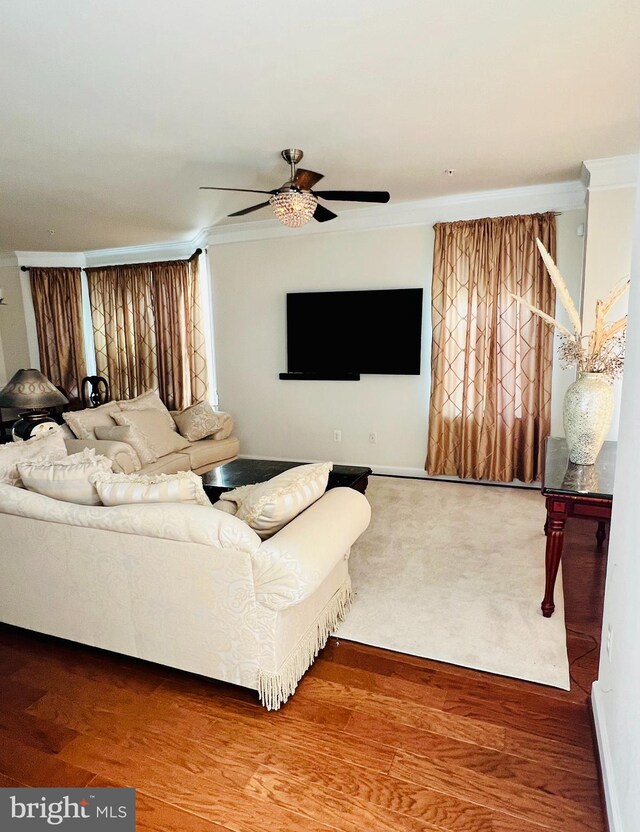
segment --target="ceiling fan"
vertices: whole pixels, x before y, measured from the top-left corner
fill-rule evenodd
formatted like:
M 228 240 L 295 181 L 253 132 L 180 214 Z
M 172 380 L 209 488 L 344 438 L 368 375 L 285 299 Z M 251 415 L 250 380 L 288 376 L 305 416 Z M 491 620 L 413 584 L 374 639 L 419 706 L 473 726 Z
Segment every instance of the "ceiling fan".
M 271 205 L 277 218 L 288 227 L 299 227 L 314 219 L 319 222 L 325 222 L 334 219 L 337 215 L 319 203 L 317 199 L 381 203 L 387 203 L 391 195 L 386 191 L 353 191 L 341 190 L 313 191 L 312 188 L 323 178 L 323 174 L 296 167 L 303 157 L 303 150 L 291 148 L 280 151 L 281 155 L 290 166 L 290 178 L 281 186 L 272 190 L 262 190 L 238 188 L 211 187 L 203 186 L 199 189 L 205 189 L 254 193 L 269 195 L 269 199 L 263 202 L 235 212 L 227 216 L 233 217 L 241 216 Z

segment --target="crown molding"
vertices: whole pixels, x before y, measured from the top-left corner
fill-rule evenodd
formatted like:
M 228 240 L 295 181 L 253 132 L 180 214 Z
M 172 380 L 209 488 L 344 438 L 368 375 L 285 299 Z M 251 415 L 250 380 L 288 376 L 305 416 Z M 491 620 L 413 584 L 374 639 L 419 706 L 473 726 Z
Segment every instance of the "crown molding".
M 290 229 L 274 219 L 259 221 L 218 224 L 204 230 L 206 245 L 215 245 L 318 234 L 350 232 L 434 224 L 440 222 L 524 213 L 573 210 L 584 207 L 586 191 L 582 181 L 576 180 L 568 182 L 444 196 L 419 201 L 381 205 L 343 211 L 337 220 L 330 223 L 310 223 L 298 229 Z
M 15 254 L 19 266 L 32 267 L 54 267 L 83 268 L 86 264 L 85 254 L 81 252 L 16 251 Z
M 14 252 L 0 252 L 0 267 L 18 267 L 18 260 Z
M 138 262 L 142 262 L 182 259 L 190 256 L 198 246 L 196 242 L 202 235 L 201 231 L 194 238 L 185 241 L 161 243 L 127 247 L 122 247 L 88 251 L 84 252 L 87 267 L 110 265 L 130 264 Z
M 640 154 L 630 154 L 630 155 L 602 158 L 583 161 L 582 180 L 589 191 L 611 189 L 627 187 L 636 187 L 640 165 Z
M 190 239 L 163 243 L 76 252 L 14 252 L 20 266 L 50 266 L 85 267 L 188 258 L 196 248 L 224 244 L 320 234 L 366 231 L 426 225 L 442 222 L 526 213 L 575 210 L 585 207 L 586 185 L 578 180 L 566 182 L 442 196 L 419 201 L 395 203 L 343 210 L 338 219 L 329 223 L 310 223 L 298 229 L 288 228 L 275 219 L 218 224 L 200 230 Z

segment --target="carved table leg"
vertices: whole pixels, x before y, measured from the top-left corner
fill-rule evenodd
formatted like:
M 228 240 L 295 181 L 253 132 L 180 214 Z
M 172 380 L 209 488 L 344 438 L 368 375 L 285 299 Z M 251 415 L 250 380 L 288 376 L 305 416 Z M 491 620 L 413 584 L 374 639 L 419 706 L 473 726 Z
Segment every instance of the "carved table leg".
M 567 517 L 567 506 L 565 502 L 554 497 L 547 500 L 547 534 L 545 564 L 546 575 L 545 584 L 545 594 L 541 606 L 543 617 L 550 617 L 553 613 L 555 608 L 554 597 L 554 589 L 562 552 L 564 536 L 564 529 Z

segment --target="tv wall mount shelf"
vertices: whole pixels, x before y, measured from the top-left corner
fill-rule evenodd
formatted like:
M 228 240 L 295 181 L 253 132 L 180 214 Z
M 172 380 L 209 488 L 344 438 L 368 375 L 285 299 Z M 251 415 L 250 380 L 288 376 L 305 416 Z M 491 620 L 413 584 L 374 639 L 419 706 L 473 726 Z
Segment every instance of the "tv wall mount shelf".
M 284 372 L 279 374 L 279 380 L 300 380 L 323 381 L 360 381 L 360 372 L 330 372 L 324 373 L 302 372 Z

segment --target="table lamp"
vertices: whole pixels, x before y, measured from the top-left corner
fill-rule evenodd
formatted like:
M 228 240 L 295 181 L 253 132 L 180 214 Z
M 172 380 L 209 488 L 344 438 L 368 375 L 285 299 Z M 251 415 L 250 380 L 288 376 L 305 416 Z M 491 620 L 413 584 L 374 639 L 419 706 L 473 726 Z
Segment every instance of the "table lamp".
M 12 429 L 14 440 L 26 440 L 39 433 L 50 429 L 56 422 L 45 409 L 66 404 L 68 400 L 49 380 L 36 369 L 20 369 L 10 380 L 0 392 L 0 408 L 13 408 L 22 411 Z

